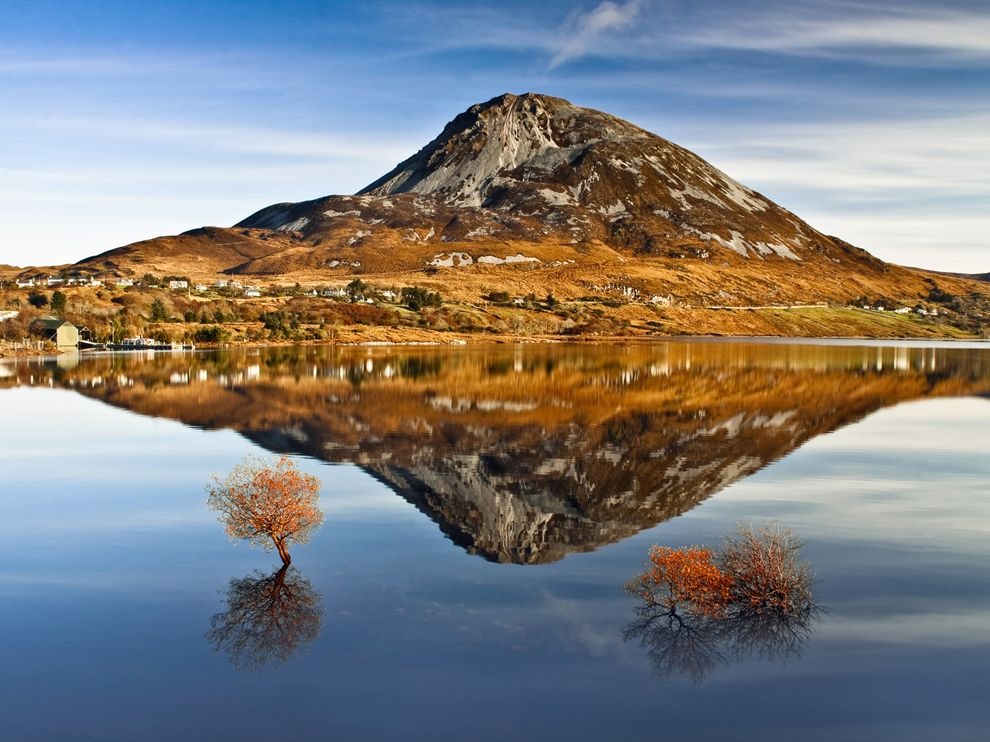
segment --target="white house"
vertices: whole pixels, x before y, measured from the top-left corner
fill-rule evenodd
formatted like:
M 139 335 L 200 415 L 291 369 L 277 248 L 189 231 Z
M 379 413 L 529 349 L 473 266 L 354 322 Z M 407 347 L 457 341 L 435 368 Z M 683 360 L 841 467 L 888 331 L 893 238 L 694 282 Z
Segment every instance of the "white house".
M 181 290 L 188 289 L 188 281 L 184 280 L 170 280 L 168 288 L 171 290 Z

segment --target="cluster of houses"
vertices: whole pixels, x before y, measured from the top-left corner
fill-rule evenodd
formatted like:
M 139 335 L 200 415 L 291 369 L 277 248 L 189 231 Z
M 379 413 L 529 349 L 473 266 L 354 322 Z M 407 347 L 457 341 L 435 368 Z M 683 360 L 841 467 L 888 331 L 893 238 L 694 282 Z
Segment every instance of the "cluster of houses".
M 263 296 L 266 292 L 264 288 L 258 285 L 246 284 L 230 279 L 219 279 L 211 284 L 193 283 L 186 279 L 169 279 L 161 284 L 147 284 L 137 279 L 121 277 L 100 278 L 88 275 L 58 275 L 46 276 L 18 277 L 14 283 L 19 288 L 26 289 L 45 288 L 52 289 L 64 286 L 101 288 L 127 288 L 145 285 L 157 288 L 166 288 L 171 291 L 194 292 L 200 294 L 216 291 L 229 295 L 238 295 L 247 298 L 255 298 Z M 302 295 L 373 304 L 377 301 L 396 302 L 399 298 L 398 292 L 391 289 L 380 289 L 364 285 L 363 290 L 354 291 L 351 287 L 316 287 L 305 290 Z
M 39 276 L 41 277 L 19 278 L 15 280 L 15 285 L 19 288 L 56 288 L 62 286 L 74 286 L 100 288 L 112 286 L 124 288 L 139 285 L 140 282 L 128 278 L 101 279 L 91 276 Z
M 66 286 L 101 288 L 107 287 L 126 288 L 143 285 L 141 281 L 132 278 L 120 277 L 103 279 L 92 276 L 70 275 L 72 276 L 38 276 L 15 279 L 16 288 L 55 288 Z M 204 293 L 211 290 L 228 290 L 241 294 L 246 297 L 261 297 L 263 292 L 260 286 L 246 285 L 236 281 L 218 280 L 211 286 L 200 283 L 192 286 L 193 291 Z M 167 289 L 174 291 L 190 291 L 189 280 L 179 279 L 172 279 L 167 282 Z
M 262 287 L 252 285 L 246 285 L 234 280 L 219 280 L 214 283 L 212 288 L 216 290 L 225 290 L 241 294 L 246 297 L 251 298 L 260 297 L 263 293 Z M 202 293 L 208 291 L 212 287 L 202 284 L 197 284 L 194 288 L 195 291 Z
M 913 312 L 923 316 L 938 316 L 938 309 L 929 309 L 919 306 L 912 309 L 908 307 L 900 307 L 896 309 L 888 310 L 884 307 L 879 305 L 875 306 L 866 305 L 864 304 L 861 308 L 868 311 L 884 312 L 889 311 L 894 314 L 905 315 L 909 314 Z
M 18 288 L 53 287 L 64 286 L 79 286 L 102 287 L 106 285 L 105 281 L 89 276 L 82 277 L 80 276 L 65 277 L 57 276 L 45 276 L 41 277 L 21 278 L 16 279 L 15 283 Z M 133 285 L 134 282 L 129 279 L 118 279 L 122 281 L 130 281 L 129 285 Z
M 389 302 L 395 302 L 399 296 L 396 292 L 389 289 L 379 289 L 370 287 L 366 287 L 373 296 L 367 296 L 361 292 L 353 293 L 347 289 L 339 287 L 326 287 L 321 289 L 315 288 L 305 291 L 303 295 L 311 297 L 318 297 L 338 299 L 348 299 L 356 302 L 374 304 L 376 298 L 382 300 Z

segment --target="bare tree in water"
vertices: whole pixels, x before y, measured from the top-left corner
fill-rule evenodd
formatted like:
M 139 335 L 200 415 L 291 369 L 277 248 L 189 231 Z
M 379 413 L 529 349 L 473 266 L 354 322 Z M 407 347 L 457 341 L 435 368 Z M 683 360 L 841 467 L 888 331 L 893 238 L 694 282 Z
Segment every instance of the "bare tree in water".
M 259 669 L 272 662 L 284 662 L 302 646 L 315 640 L 320 632 L 323 612 L 320 595 L 313 590 L 311 583 L 294 568 L 286 564 L 270 575 L 263 575 L 260 571 L 241 578 L 231 580 L 226 592 L 227 610 L 212 617 L 206 637 L 215 651 L 227 653 L 233 665 L 239 669 Z
M 316 477 L 300 472 L 289 458 L 282 457 L 272 463 L 249 456 L 224 477 L 216 476 L 207 488 L 207 505 L 217 511 L 228 535 L 235 539 L 245 539 L 266 549 L 276 548 L 283 563 L 287 565 L 292 561 L 287 547 L 290 542 L 305 543 L 323 522 L 323 514 L 319 507 L 320 480 Z

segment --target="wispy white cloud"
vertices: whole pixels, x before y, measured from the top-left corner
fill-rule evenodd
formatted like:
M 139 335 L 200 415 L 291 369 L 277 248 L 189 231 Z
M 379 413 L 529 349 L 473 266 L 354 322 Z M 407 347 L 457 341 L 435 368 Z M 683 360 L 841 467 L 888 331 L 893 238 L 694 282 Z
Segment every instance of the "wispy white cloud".
M 277 128 L 198 120 L 137 117 L 108 118 L 97 115 L 67 115 L 46 118 L 14 114 L 7 116 L 0 114 L 0 136 L 26 144 L 58 142 L 58 155 L 36 156 L 27 160 L 9 157 L 3 170 L 6 180 L 40 174 L 68 181 L 103 177 L 112 179 L 123 173 L 143 174 L 141 169 L 153 164 L 156 174 L 167 179 L 185 176 L 223 180 L 229 172 L 274 175 L 283 170 L 303 174 L 316 168 L 329 168 L 359 173 L 370 181 L 420 146 L 423 142 L 399 133 L 394 137 L 375 136 L 353 131 L 317 131 L 292 127 Z M 92 152 L 102 152 L 102 158 L 92 157 Z
M 976 205 L 990 202 L 990 110 L 950 116 L 840 122 L 742 123 L 700 126 L 679 142 L 707 159 L 726 172 L 794 212 L 820 230 L 841 237 L 890 261 L 935 269 L 982 272 L 990 266 L 987 237 L 990 233 L 990 214 Z
M 838 55 L 860 57 L 869 56 L 881 62 L 883 53 L 916 51 L 949 59 L 990 58 L 990 9 L 970 10 L 932 7 L 920 8 L 901 8 L 850 6 L 837 8 L 826 5 L 824 13 L 815 17 L 805 8 L 796 7 L 790 12 L 775 11 L 754 16 L 740 14 L 729 22 L 696 27 L 686 37 L 695 46 L 806 55 Z
M 527 52 L 550 57 L 549 69 L 553 70 L 565 63 L 592 53 L 606 57 L 621 56 L 630 32 L 644 15 L 649 0 L 603 0 L 589 10 L 558 14 L 553 9 L 528 12 L 501 6 L 466 5 L 462 6 L 400 4 L 390 8 L 390 20 L 401 33 L 404 43 L 402 49 L 392 52 L 391 61 L 467 49 L 474 50 L 482 49 Z M 444 27 L 445 33 L 441 35 L 435 33 L 436 27 Z
M 125 119 L 94 116 L 77 116 L 65 115 L 55 118 L 0 117 L 0 126 L 22 127 L 64 134 L 87 135 L 117 139 L 181 143 L 186 150 L 204 149 L 219 152 L 313 159 L 320 158 L 367 161 L 371 163 L 395 162 L 409 155 L 410 148 L 422 144 L 401 138 L 391 139 L 350 131 L 337 133 L 330 131 L 321 132 L 288 128 L 270 128 L 203 121 L 194 119 L 171 119 L 129 117 Z
M 832 207 L 810 205 L 800 209 L 800 215 L 814 227 L 823 233 L 836 236 L 865 249 L 881 259 L 898 264 L 928 269 L 966 273 L 982 273 L 990 271 L 990 252 L 986 236 L 990 231 L 990 220 L 979 215 L 963 216 L 959 214 L 926 214 L 910 215 L 911 207 L 899 208 L 875 209 L 866 214 L 858 214 Z
M 761 52 L 791 56 L 839 58 L 885 64 L 920 65 L 990 61 L 990 8 L 952 7 L 949 2 L 935 6 L 911 3 L 894 6 L 879 2 L 849 2 L 842 0 L 762 4 L 729 14 L 724 5 L 700 2 L 687 5 L 664 3 L 649 13 L 649 0 L 604 0 L 589 10 L 570 13 L 559 26 L 551 25 L 546 12 L 520 13 L 518 9 L 419 5 L 414 13 L 397 7 L 393 16 L 415 42 L 407 51 L 430 52 L 469 48 L 528 50 L 538 55 L 551 54 L 550 70 L 588 54 L 622 60 L 683 60 L 687 54 L 719 50 Z M 451 31 L 442 37 L 422 32 L 439 24 Z
M 874 192 L 878 200 L 885 200 L 891 189 L 911 189 L 931 194 L 936 183 L 942 196 L 990 196 L 990 111 L 960 116 L 838 122 L 798 122 L 786 124 L 733 125 L 698 136 L 697 141 L 703 151 L 725 169 L 758 177 L 765 183 L 812 186 L 822 190 L 834 190 L 850 194 L 850 198 L 861 199 L 866 191 Z
M 604 34 L 629 30 L 640 16 L 645 6 L 644 0 L 628 0 L 624 3 L 617 3 L 610 0 L 605 0 L 588 12 L 575 14 L 570 18 L 567 27 L 556 45 L 556 51 L 550 63 L 551 70 L 568 61 L 584 56 L 592 50 L 597 40 Z

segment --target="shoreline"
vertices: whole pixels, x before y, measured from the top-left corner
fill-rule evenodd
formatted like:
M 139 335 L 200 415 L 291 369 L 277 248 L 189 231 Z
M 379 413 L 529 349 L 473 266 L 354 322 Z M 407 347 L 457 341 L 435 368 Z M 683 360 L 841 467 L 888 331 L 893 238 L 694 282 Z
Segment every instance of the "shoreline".
M 7 349 L 0 347 L 0 362 L 27 359 L 57 359 L 62 356 L 114 353 L 123 355 L 147 353 L 192 353 L 208 351 L 271 348 L 337 347 L 342 348 L 474 348 L 488 346 L 531 345 L 642 345 L 676 342 L 751 343 L 812 345 L 817 344 L 859 344 L 874 345 L 897 344 L 924 346 L 935 345 L 990 347 L 990 338 L 966 337 L 858 336 L 713 335 L 691 334 L 636 336 L 621 335 L 553 336 L 528 336 L 514 335 L 482 336 L 475 334 L 433 339 L 353 339 L 345 341 L 265 341 L 198 344 L 195 350 L 159 351 L 80 351 L 75 348 L 29 348 Z

